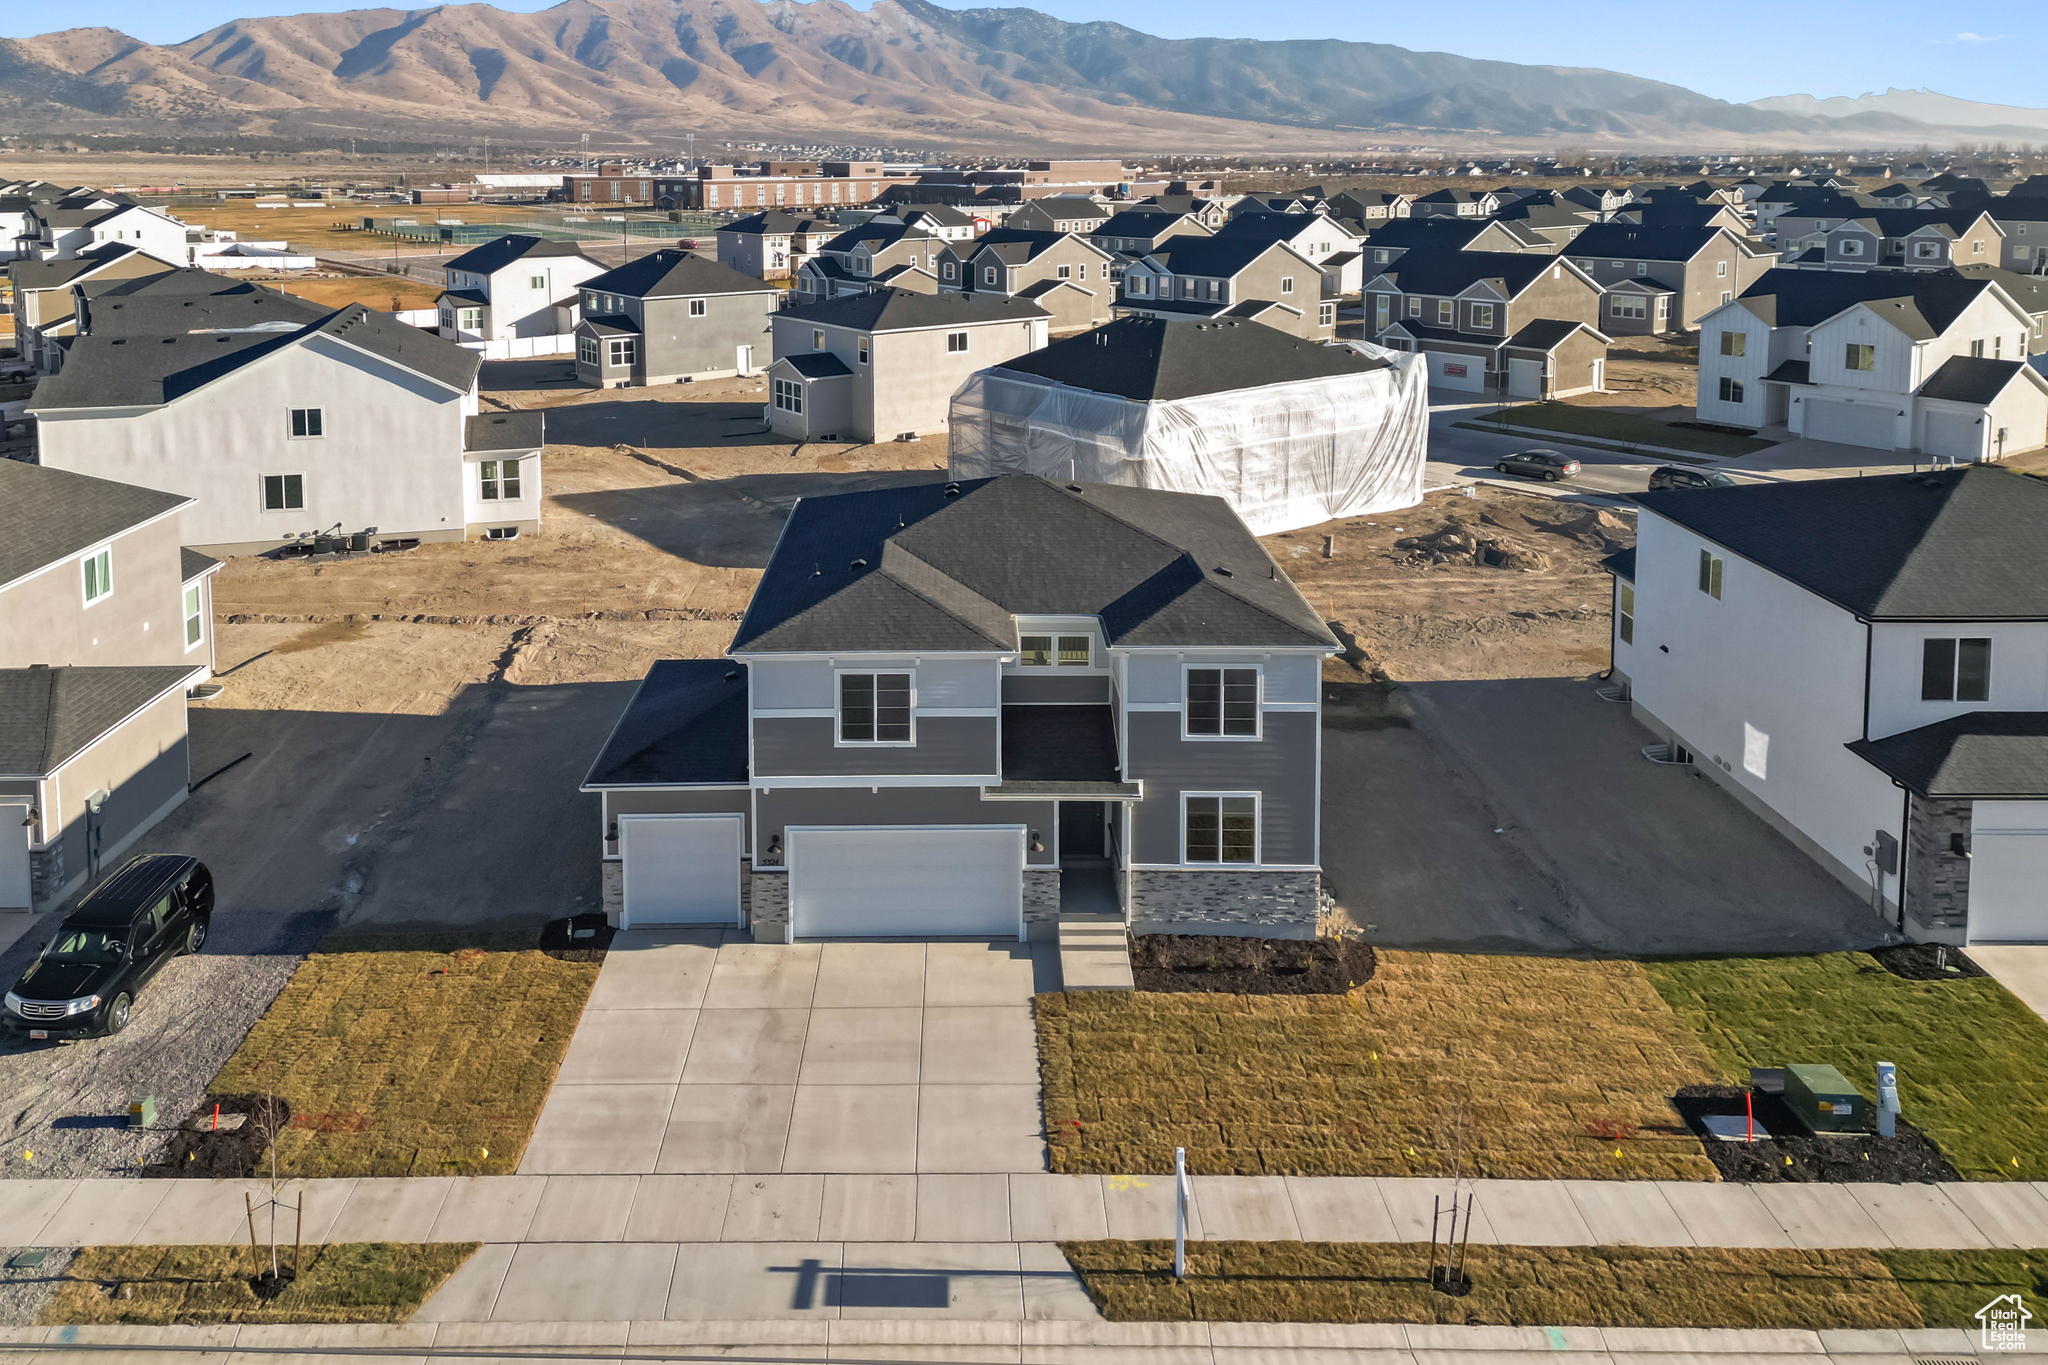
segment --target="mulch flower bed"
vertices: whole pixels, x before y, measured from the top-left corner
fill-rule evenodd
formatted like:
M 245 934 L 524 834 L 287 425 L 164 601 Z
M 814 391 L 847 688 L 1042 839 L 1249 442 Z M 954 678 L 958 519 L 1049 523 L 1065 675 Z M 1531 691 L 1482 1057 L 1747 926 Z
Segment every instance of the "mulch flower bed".
M 1779 1096 L 1758 1091 L 1753 1094 L 1755 1121 L 1773 1136 L 1753 1142 L 1721 1140 L 1709 1132 L 1702 1121 L 1709 1115 L 1744 1116 L 1746 1092 L 1741 1087 L 1696 1085 L 1681 1088 L 1672 1102 L 1724 1180 L 1753 1183 L 1892 1183 L 1956 1181 L 1962 1178 L 1932 1140 L 1902 1117 L 1897 1123 L 1897 1136 L 1888 1139 L 1869 1133 L 1834 1136 L 1812 1136 Z
M 143 1177 L 221 1179 L 245 1178 L 265 1173 L 258 1168 L 275 1134 L 291 1122 L 292 1112 L 288 1103 L 277 1097 L 254 1094 L 210 1095 L 176 1133 L 162 1160 L 142 1167 Z M 211 1126 L 217 1107 L 223 1126 L 217 1129 Z M 229 1126 L 225 1121 L 239 1117 L 240 1121 Z
M 1377 963 L 1372 947 L 1362 939 L 1267 939 L 1223 936 L 1159 934 L 1132 937 L 1129 945 L 1135 988 L 1142 992 L 1205 992 L 1250 995 L 1341 995 L 1371 979 Z
M 1868 954 L 1895 975 L 1908 980 L 1923 981 L 1957 980 L 1986 977 L 1988 973 L 1956 947 L 1932 944 L 1903 944 L 1892 947 L 1872 950 Z
M 549 921 L 543 926 L 539 946 L 541 952 L 552 959 L 569 962 L 602 962 L 616 931 L 603 912 L 586 912 L 575 916 Z

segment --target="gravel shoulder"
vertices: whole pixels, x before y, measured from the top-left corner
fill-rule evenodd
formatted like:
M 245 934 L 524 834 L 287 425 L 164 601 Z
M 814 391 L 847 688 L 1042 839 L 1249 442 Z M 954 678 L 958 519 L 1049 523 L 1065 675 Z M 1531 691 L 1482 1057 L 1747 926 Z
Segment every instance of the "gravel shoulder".
M 0 1327 L 33 1325 L 42 1309 L 55 1294 L 65 1272 L 77 1254 L 75 1248 L 47 1248 L 42 1265 L 28 1269 L 7 1268 L 6 1262 L 24 1248 L 0 1245 Z

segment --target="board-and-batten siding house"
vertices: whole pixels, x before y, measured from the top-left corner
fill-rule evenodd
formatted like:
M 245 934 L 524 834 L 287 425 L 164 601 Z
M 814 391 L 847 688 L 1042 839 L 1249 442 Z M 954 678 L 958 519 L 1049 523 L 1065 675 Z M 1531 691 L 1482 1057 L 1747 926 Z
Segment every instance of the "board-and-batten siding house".
M 441 335 L 450 340 L 467 341 L 561 336 L 572 331 L 580 319 L 580 285 L 608 268 L 584 254 L 577 244 L 514 234 L 485 243 L 449 261 L 444 268 L 445 288 L 437 303 Z

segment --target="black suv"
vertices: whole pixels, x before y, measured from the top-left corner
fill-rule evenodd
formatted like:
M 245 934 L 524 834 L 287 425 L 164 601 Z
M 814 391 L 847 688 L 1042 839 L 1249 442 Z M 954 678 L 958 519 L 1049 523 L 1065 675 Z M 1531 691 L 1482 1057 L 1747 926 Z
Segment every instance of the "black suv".
M 205 865 L 188 856 L 148 855 L 131 859 L 83 899 L 4 998 L 4 1024 L 35 1039 L 119 1033 L 128 1024 L 135 996 L 171 957 L 198 951 L 206 939 L 214 903 L 213 879 Z
M 1651 491 L 1663 489 L 1691 489 L 1736 487 L 1736 481 L 1724 474 L 1709 470 L 1698 470 L 1674 466 L 1663 466 L 1652 471 L 1648 486 Z
M 1496 471 L 1503 474 L 1516 474 L 1554 482 L 1577 475 L 1581 468 L 1579 461 L 1548 448 L 1537 448 L 1506 455 L 1495 466 Z

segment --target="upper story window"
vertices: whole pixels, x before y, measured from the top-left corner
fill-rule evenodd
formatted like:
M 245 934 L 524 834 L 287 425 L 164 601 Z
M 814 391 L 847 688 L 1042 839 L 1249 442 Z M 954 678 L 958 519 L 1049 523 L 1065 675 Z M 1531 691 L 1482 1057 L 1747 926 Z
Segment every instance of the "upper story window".
M 1072 278 L 1072 266 L 1063 264 L 1056 267 L 1056 278 L 1063 280 Z
M 1921 695 L 1922 701 L 1988 701 L 1991 652 L 1990 638 L 1928 638 L 1923 640 L 1923 657 Z
M 708 306 L 707 300 L 701 299 L 691 299 L 688 303 L 688 316 L 695 318 L 701 318 L 707 316 Z
M 862 364 L 869 364 L 870 354 L 870 338 L 866 336 L 857 337 L 856 345 L 858 362 Z
M 912 675 L 907 672 L 846 673 L 839 674 L 839 743 L 912 744 Z
M 1190 668 L 1186 670 L 1185 733 L 1187 737 L 1258 738 L 1260 726 L 1260 670 L 1255 667 L 1230 668 Z
M 968 338 L 970 334 L 965 330 L 947 332 L 947 353 L 965 353 L 969 350 Z
M 1914 255 L 1916 259 L 1927 260 L 1939 259 L 1942 250 L 1939 242 L 1929 241 L 1914 242 Z
M 1838 253 L 1845 256 L 1862 256 L 1864 243 L 1860 238 L 1843 238 L 1838 243 Z
M 1725 330 L 1720 333 L 1719 352 L 1725 356 L 1740 357 L 1746 355 L 1746 333 Z
M 1721 600 L 1724 569 L 1724 560 L 1703 549 L 1700 553 L 1698 586 L 1700 591 L 1717 600 Z
M 1294 288 L 1294 278 L 1291 276 L 1285 276 L 1281 278 L 1281 286 L 1280 291 L 1283 295 L 1292 293 Z
M 1635 272 L 1638 277 L 1645 277 L 1649 274 L 1647 262 L 1637 262 Z M 1725 274 L 1725 262 L 1721 273 Z
M 1874 371 L 1875 348 L 1874 344 L 1856 343 L 1847 343 L 1845 349 L 1845 369 L 1852 371 L 1869 372 Z
M 1495 309 L 1493 304 L 1474 304 L 1472 310 L 1472 323 L 1475 328 L 1483 330 L 1491 330 L 1495 324 Z
M 1418 319 L 1422 316 L 1422 299 L 1415 297 L 1409 297 L 1406 301 L 1406 316 Z
M 1448 299 L 1438 300 L 1437 311 L 1437 323 L 1444 325 L 1450 325 L 1454 320 L 1454 314 L 1455 306 L 1453 301 Z
M 529 288 L 535 290 L 543 291 L 547 288 L 546 276 L 542 275 L 529 276 Z
M 324 435 L 324 411 L 319 408 L 296 408 L 290 410 L 289 419 L 290 435 L 294 438 L 317 438 Z
M 997 269 L 993 266 L 984 267 L 984 283 L 993 286 L 997 281 Z
M 204 630 L 201 587 L 196 584 L 184 588 L 182 601 L 186 646 L 188 650 L 197 646 L 202 642 Z
M 1621 642 L 1632 644 L 1634 635 L 1635 592 L 1633 585 L 1617 580 L 1617 596 L 1615 614 L 1617 634 Z
M 103 547 L 84 556 L 81 562 L 83 577 L 83 593 L 85 605 L 91 605 L 111 593 L 111 547 Z
M 942 277 L 947 280 L 951 280 L 955 278 L 955 263 L 951 261 L 943 262 L 942 269 Z
M 821 329 L 814 329 L 812 335 L 812 345 L 814 350 L 823 351 L 826 347 L 826 333 Z

